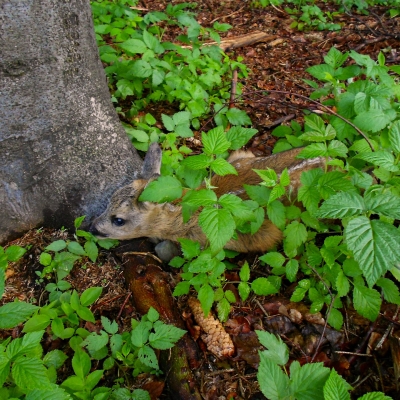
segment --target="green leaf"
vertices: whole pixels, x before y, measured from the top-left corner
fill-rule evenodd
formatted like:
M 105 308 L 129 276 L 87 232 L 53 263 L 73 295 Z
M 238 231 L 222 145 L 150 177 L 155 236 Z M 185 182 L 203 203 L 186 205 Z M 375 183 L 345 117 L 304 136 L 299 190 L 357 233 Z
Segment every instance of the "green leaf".
M 93 332 L 89 335 L 86 338 L 81 344 L 81 347 L 86 346 L 88 350 L 91 354 L 101 349 L 107 345 L 109 340 L 109 337 L 107 333 L 101 330 L 99 334 L 95 332 Z
M 236 150 L 242 147 L 247 144 L 250 139 L 258 132 L 256 129 L 249 128 L 245 128 L 240 126 L 234 126 L 226 132 L 226 139 L 231 143 L 230 145 L 230 149 L 235 150 Z
M 96 370 L 89 374 L 85 380 L 85 388 L 92 390 L 98 383 L 102 377 L 103 375 L 103 370 Z
M 370 392 L 357 399 L 360 400 L 393 400 L 393 398 L 388 396 L 386 396 L 381 392 Z
M 79 217 L 74 220 L 74 225 L 75 229 L 79 229 L 79 228 L 83 222 L 86 217 L 84 214 L 83 216 Z
M 0 307 L 0 329 L 9 329 L 13 328 L 19 324 L 23 322 L 33 314 L 39 307 L 28 303 L 22 302 L 10 302 Z
M 151 368 L 158 370 L 159 368 L 158 364 L 157 357 L 153 349 L 148 346 L 144 346 L 139 349 L 138 355 L 139 359 L 143 364 L 148 366 Z
M 14 363 L 12 370 L 12 376 L 14 380 L 16 385 L 23 390 L 42 389 L 51 389 L 51 384 L 47 375 L 47 371 L 43 364 L 41 360 L 35 358 L 31 358 L 19 357 Z
M 330 313 L 327 321 L 330 326 L 337 330 L 339 330 L 342 328 L 343 324 L 343 316 L 341 312 L 335 308 L 330 309 Z
M 231 143 L 227 139 L 224 130 L 222 126 L 219 126 L 207 132 L 202 134 L 202 142 L 204 147 L 204 151 L 207 155 L 218 154 L 222 154 L 226 152 L 230 147 Z
M 151 201 L 161 203 L 172 201 L 182 196 L 182 185 L 179 180 L 172 176 L 161 176 L 155 181 L 150 182 L 146 187 L 140 196 L 138 201 Z
M 324 386 L 323 390 L 324 396 L 324 400 L 350 400 L 349 390 L 352 390 L 352 388 L 333 368 L 330 373 L 329 377 Z
M 323 174 L 322 170 L 318 168 L 310 171 L 303 172 L 301 176 L 301 181 L 302 185 L 299 190 L 298 195 L 298 199 L 303 202 L 304 206 L 312 213 L 317 210 L 318 204 L 321 199 L 321 196 L 319 192 L 317 187 L 319 179 Z
M 147 322 L 142 320 L 132 331 L 131 334 L 131 341 L 134 346 L 138 347 L 142 347 L 147 343 L 150 331 L 152 327 L 152 323 L 148 321 Z
M 52 242 L 50 245 L 45 248 L 45 250 L 50 251 L 52 251 L 57 252 L 62 250 L 66 248 L 67 245 L 65 241 L 63 240 L 59 240 Z
M 210 166 L 211 170 L 217 174 L 217 175 L 224 176 L 229 174 L 238 175 L 238 173 L 232 164 L 221 158 L 219 158 L 211 162 Z
M 23 332 L 30 332 L 39 331 L 44 329 L 49 325 L 50 325 L 51 320 L 49 316 L 47 315 L 35 315 L 26 322 L 23 329 Z
M 272 190 L 264 186 L 254 185 L 249 185 L 243 184 L 244 188 L 246 192 L 250 198 L 251 199 L 255 201 L 261 206 L 267 206 L 269 203 L 269 198 L 271 191 Z
M 188 157 L 184 159 L 181 163 L 181 165 L 183 165 L 188 168 L 194 170 L 198 170 L 208 168 L 213 160 L 212 156 L 204 154 L 200 154 L 202 155 L 197 155 Z
M 389 171 L 395 172 L 399 170 L 399 167 L 395 163 L 395 159 L 392 153 L 384 150 L 372 152 L 358 154 L 357 157 L 374 165 L 379 167 L 384 168 Z
M 251 283 L 251 287 L 255 294 L 267 296 L 268 295 L 277 293 L 280 291 L 266 278 L 262 277 L 256 279 Z
M 376 283 L 378 286 L 382 288 L 383 294 L 385 300 L 391 303 L 399 305 L 400 303 L 400 295 L 399 290 L 397 286 L 392 280 L 385 278 L 380 278 Z
M 340 271 L 336 278 L 336 282 L 335 283 L 339 297 L 346 296 L 348 293 L 350 289 L 350 286 L 348 278 L 344 275 L 343 271 Z
M 72 253 L 78 255 L 82 255 L 82 256 L 86 255 L 86 253 L 82 246 L 77 242 L 73 241 L 72 241 L 68 243 L 67 249 Z
M 337 171 L 332 171 L 326 173 L 322 175 L 318 182 L 320 192 L 322 197 L 326 199 L 335 194 L 339 191 L 347 192 L 351 191 L 355 191 L 355 189 L 351 182 L 344 173 Z
M 191 240 L 183 238 L 182 239 L 178 239 L 178 240 L 181 245 L 181 249 L 184 257 L 189 260 L 200 255 L 200 246 L 199 242 L 195 242 Z
M 212 305 L 214 301 L 214 292 L 212 288 L 209 284 L 205 284 L 203 285 L 202 285 L 198 292 L 198 300 L 200 301 L 204 315 L 207 316 L 209 315 Z
M 238 290 L 240 297 L 243 300 L 241 301 L 246 301 L 246 300 L 250 294 L 251 290 L 251 289 L 248 283 L 246 282 L 240 282 L 238 286 Z
M 79 307 L 76 311 L 76 312 L 81 319 L 94 323 L 95 321 L 95 319 L 93 313 L 86 307 Z
M 397 196 L 390 192 L 380 193 L 370 192 L 365 196 L 365 200 L 367 209 L 375 213 L 389 217 L 395 219 L 400 219 L 400 197 Z
M 245 262 L 241 268 L 239 274 L 239 276 L 242 282 L 248 282 L 250 278 L 250 269 L 249 265 L 247 261 L 245 261 Z
M 123 49 L 123 50 L 129 54 L 138 54 L 143 53 L 147 50 L 147 46 L 141 40 L 137 39 L 128 39 L 128 40 L 118 45 Z
M 52 258 L 50 254 L 48 253 L 42 252 L 39 259 L 40 264 L 44 266 L 49 266 L 51 264 L 52 260 Z
M 289 384 L 289 377 L 282 371 L 280 367 L 270 360 L 265 354 L 265 352 L 259 352 L 260 358 L 260 362 L 257 375 L 257 379 L 259 383 L 261 391 L 268 399 L 273 400 L 280 400 L 289 399 L 291 392 Z
M 353 298 L 354 306 L 357 312 L 361 315 L 367 318 L 372 321 L 375 321 L 379 314 L 381 303 L 381 298 L 379 293 L 374 289 L 367 288 L 367 287 L 355 284 L 353 292 Z
M 152 347 L 156 349 L 165 350 L 173 347 L 176 342 L 186 333 L 186 331 L 176 327 L 172 325 L 168 325 L 163 323 L 163 324 L 157 326 L 154 333 L 151 333 L 149 337 L 149 343 Z
M 276 200 L 269 204 L 268 203 L 267 210 L 267 215 L 269 220 L 280 229 L 283 229 L 285 225 L 286 220 L 285 215 L 285 207 L 281 202 Z
M 263 355 L 267 358 L 273 362 L 278 365 L 285 366 L 289 359 L 289 351 L 287 345 L 283 343 L 282 339 L 274 334 L 270 333 L 266 331 L 256 331 L 259 340 L 262 345 L 268 349 L 263 351 Z
M 43 361 L 46 367 L 54 367 L 55 369 L 59 369 L 64 363 L 68 358 L 68 357 L 65 353 L 60 350 L 55 349 L 49 352 L 43 357 Z
M 84 246 L 86 254 L 92 262 L 96 262 L 96 260 L 98 256 L 98 248 L 95 242 L 91 240 L 90 240 L 86 242 Z M 106 240 L 102 240 L 98 242 L 100 246 L 102 244 L 100 243 L 105 241 Z
M 341 218 L 353 216 L 362 214 L 366 212 L 366 208 L 363 197 L 358 194 L 354 192 L 340 192 L 325 200 L 317 212 L 315 216 L 322 218 Z
M 324 367 L 322 363 L 306 364 L 301 367 L 300 368 L 297 360 L 290 365 L 292 389 L 295 398 L 299 400 L 308 400 L 323 399 L 323 387 L 329 375 L 330 371 L 328 368 Z
M 173 296 L 179 296 L 184 295 L 189 293 L 190 287 L 191 286 L 190 282 L 185 281 L 181 281 L 176 285 L 174 290 L 173 292 Z
M 25 254 L 26 251 L 27 250 L 17 245 L 10 245 L 5 251 L 8 261 L 12 262 L 16 262 L 17 261 Z
M 299 264 L 297 260 L 296 259 L 292 259 L 290 260 L 289 260 L 285 267 L 286 269 L 286 277 L 290 282 L 294 282 L 296 279 L 297 273 L 299 268 Z
M 390 127 L 389 132 L 389 140 L 393 150 L 398 153 L 400 153 L 400 120 L 396 120 Z
M 293 221 L 285 228 L 284 233 L 284 250 L 286 255 L 291 258 L 296 256 L 298 247 L 302 244 L 306 242 L 307 238 L 307 230 L 305 226 L 297 221 Z
M 376 220 L 371 221 L 366 217 L 362 216 L 350 220 L 345 229 L 345 235 L 347 246 L 354 253 L 354 258 L 358 263 L 370 287 L 374 285 L 378 279 L 400 259 L 400 233 L 394 226 L 382 221 Z
M 281 267 L 284 263 L 286 259 L 285 258 L 281 253 L 277 252 L 270 252 L 258 258 L 260 259 L 260 260 L 273 267 Z
M 237 109 L 238 108 L 231 108 L 226 112 L 226 116 L 231 124 L 234 125 L 251 125 L 251 120 L 245 111 Z
M 224 209 L 207 208 L 202 210 L 199 216 L 199 224 L 205 234 L 210 242 L 211 251 L 215 252 L 223 248 L 228 241 L 232 238 L 236 225 L 230 212 Z
M 396 118 L 396 113 L 394 109 L 383 110 L 381 109 L 369 109 L 368 111 L 364 111 L 357 115 L 354 119 L 354 123 L 363 131 L 375 133 L 385 128 L 392 121 Z
M 80 301 L 81 305 L 85 307 L 90 305 L 94 303 L 100 296 L 102 292 L 102 288 L 100 287 L 92 287 L 87 289 L 82 293 L 80 297 Z
M 73 391 L 76 392 L 81 392 L 85 390 L 85 383 L 84 378 L 81 378 L 77 376 L 72 376 L 63 381 L 61 385 L 63 387 L 64 387 L 68 388 Z
M 230 312 L 231 308 L 229 301 L 225 298 L 222 298 L 217 304 L 218 319 L 223 322 L 227 320 Z

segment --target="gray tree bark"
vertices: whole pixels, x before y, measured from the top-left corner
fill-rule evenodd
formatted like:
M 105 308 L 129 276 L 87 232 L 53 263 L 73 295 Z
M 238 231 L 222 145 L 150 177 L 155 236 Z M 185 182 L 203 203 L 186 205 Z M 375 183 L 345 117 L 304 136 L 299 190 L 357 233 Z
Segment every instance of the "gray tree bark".
M 12 238 L 33 227 L 43 226 L 56 228 L 73 226 L 73 220 L 80 215 L 86 215 L 88 220 L 103 211 L 111 194 L 119 187 L 131 180 L 135 171 L 141 167 L 141 159 L 129 141 L 111 103 L 104 72 L 99 58 L 95 39 L 89 0 L 0 0 L 0 243 Z

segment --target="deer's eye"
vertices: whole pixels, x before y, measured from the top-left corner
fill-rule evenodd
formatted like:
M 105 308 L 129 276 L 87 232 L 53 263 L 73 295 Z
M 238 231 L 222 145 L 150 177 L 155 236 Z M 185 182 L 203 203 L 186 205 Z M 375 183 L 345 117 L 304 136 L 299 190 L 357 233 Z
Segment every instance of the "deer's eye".
M 112 218 L 112 223 L 116 226 L 120 227 L 124 225 L 125 224 L 125 220 L 121 218 L 115 217 Z

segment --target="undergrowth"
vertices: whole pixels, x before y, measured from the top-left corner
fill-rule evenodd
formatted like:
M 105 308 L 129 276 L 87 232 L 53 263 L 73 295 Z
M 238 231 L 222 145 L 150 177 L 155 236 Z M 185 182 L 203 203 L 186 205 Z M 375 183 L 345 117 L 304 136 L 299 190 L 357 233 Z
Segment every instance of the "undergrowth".
M 326 167 L 302 173 L 297 199 L 290 193 L 291 171 L 285 169 L 279 177 L 273 170 L 256 171 L 261 180 L 260 185 L 245 185 L 248 201 L 228 193 L 218 198 L 210 184 L 211 175 L 237 174 L 234 168 L 227 160 L 229 151 L 240 149 L 256 134 L 247 115 L 239 109 L 225 107 L 230 95 L 229 82 L 232 70 L 237 69 L 243 78 L 248 72 L 241 60 L 232 60 L 215 46 L 202 46 L 204 40 L 220 41 L 218 32 L 229 30 L 229 25 L 216 23 L 212 28 L 202 28 L 191 13 L 192 4 L 167 5 L 166 11 L 145 13 L 132 7 L 138 5 L 135 0 L 103 1 L 92 1 L 96 34 L 114 102 L 125 123 L 127 133 L 138 150 L 147 150 L 150 142 L 159 141 L 164 149 L 162 176 L 145 189 L 141 200 L 152 201 L 178 200 L 183 208 L 185 221 L 198 211 L 200 225 L 210 244 L 204 248 L 188 239 L 180 240 L 183 256 L 172 259 L 171 266 L 181 269 L 181 280 L 174 289 L 175 296 L 195 291 L 206 315 L 215 305 L 220 319 L 225 321 L 236 298 L 226 287 L 225 270 L 237 267 L 228 262 L 236 254 L 223 248 L 238 232 L 251 234 L 257 231 L 266 217 L 283 231 L 283 245 L 258 257 L 268 271 L 268 276 L 255 279 L 247 262 L 240 268 L 238 290 L 242 302 L 252 293 L 263 296 L 278 293 L 282 284 L 297 283 L 291 301 L 307 301 L 311 313 L 321 312 L 332 327 L 340 330 L 343 325 L 343 305 L 352 305 L 359 314 L 371 321 L 377 320 L 383 299 L 399 306 L 400 214 L 400 106 L 399 66 L 386 67 L 383 53 L 377 61 L 353 51 L 344 54 L 333 48 L 326 54 L 325 63 L 308 68 L 311 79 L 305 80 L 313 90 L 309 100 L 319 104 L 319 113 L 306 113 L 304 127 L 295 122 L 275 129 L 273 134 L 279 138 L 274 153 L 303 146 L 299 158 L 324 158 Z M 90 288 L 79 295 L 64 279 L 80 257 L 97 260 L 98 247 L 111 248 L 113 241 L 100 241 L 79 228 L 83 220 L 78 218 L 74 241 L 60 240 L 49 245 L 38 259 L 44 268 L 37 278 L 42 281 L 52 276 L 54 281 L 46 285 L 50 303 L 42 306 L 16 301 L 0 307 L 0 329 L 9 329 L 23 323 L 23 337 L 4 340 L 0 345 L 0 399 L 59 399 L 149 399 L 148 394 L 140 389 L 130 392 L 122 378 L 111 388 L 98 386 L 104 371 L 113 368 L 128 370 L 133 377 L 142 372 L 161 373 L 154 349 L 170 348 L 184 332 L 160 322 L 153 308 L 140 322 L 133 320 L 131 332 L 119 333 L 115 322 L 102 317 L 100 333 L 91 333 L 80 326 L 82 321 L 96 322 L 89 306 L 101 296 L 101 288 Z M 262 392 L 270 399 L 287 398 L 348 399 L 350 387 L 338 374 L 318 364 L 303 365 L 293 362 L 287 372 L 288 349 L 280 340 L 266 332 L 258 332 L 260 342 L 269 349 L 260 353 L 259 381 Z M 44 353 L 41 343 L 45 333 L 55 339 L 67 340 L 73 352 L 71 363 L 74 374 L 62 382 L 57 382 L 57 371 L 68 359 L 60 349 Z M 137 116 L 149 103 L 164 100 L 177 106 L 177 113 L 162 116 L 163 129 L 152 114 Z M 4 278 L 8 262 L 17 261 L 26 251 L 16 245 L 0 251 L 0 294 L 4 293 Z M 215 127 L 201 136 L 202 154 L 193 155 L 184 142 L 211 116 Z M 365 12 L 369 3 L 355 1 L 342 4 Z M 168 29 L 178 33 L 177 44 L 162 39 Z M 370 393 L 361 398 L 385 399 L 384 394 Z M 270 2 L 259 0 L 260 5 L 265 6 Z M 300 2 L 288 2 L 300 8 Z M 270 4 L 282 5 L 279 0 Z M 166 194 L 165 179 L 169 184 Z

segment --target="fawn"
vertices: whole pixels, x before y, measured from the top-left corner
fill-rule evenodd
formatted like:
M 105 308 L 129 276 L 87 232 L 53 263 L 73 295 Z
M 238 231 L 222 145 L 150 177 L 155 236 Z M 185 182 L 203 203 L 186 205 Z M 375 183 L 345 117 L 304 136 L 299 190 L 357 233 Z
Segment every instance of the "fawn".
M 179 238 L 186 238 L 200 242 L 203 247 L 206 243 L 206 237 L 198 224 L 196 213 L 187 223 L 183 222 L 181 206 L 175 204 L 167 203 L 162 204 L 147 202 L 139 202 L 138 198 L 148 183 L 159 176 L 161 163 L 161 150 L 157 143 L 153 143 L 148 150 L 141 170 L 132 183 L 116 191 L 113 195 L 105 212 L 94 220 L 90 228 L 90 232 L 97 236 L 123 240 L 142 237 L 175 240 Z M 295 195 L 300 184 L 300 176 L 303 171 L 325 166 L 324 158 L 317 158 L 304 160 L 295 158 L 302 149 L 298 148 L 265 157 L 255 157 L 251 152 L 239 151 L 233 152 L 227 160 L 236 168 L 238 175 L 212 176 L 211 183 L 218 197 L 225 193 L 231 193 L 246 199 L 246 193 L 243 188 L 243 184 L 254 185 L 260 183 L 261 179 L 253 170 L 272 168 L 279 174 L 287 167 L 291 180 L 291 190 Z M 238 233 L 237 240 L 231 240 L 226 244 L 225 248 L 241 252 L 264 252 L 274 247 L 282 238 L 282 232 L 270 221 L 266 219 L 261 227 L 254 235 Z

